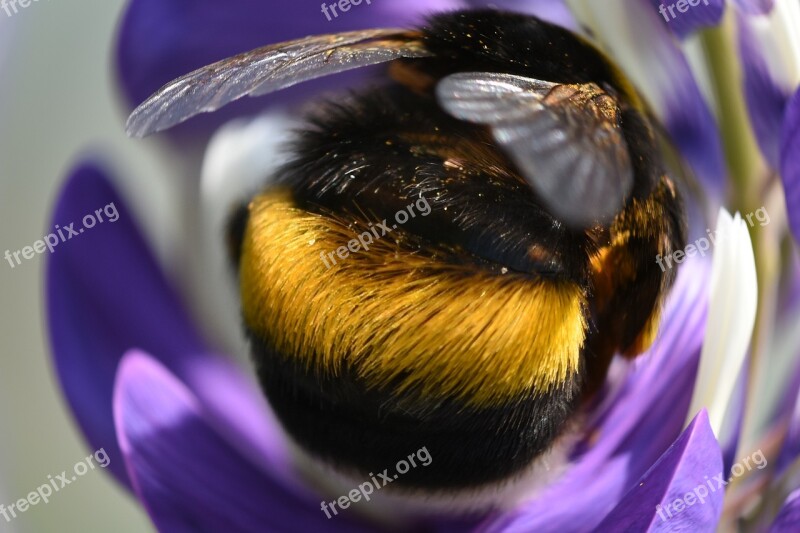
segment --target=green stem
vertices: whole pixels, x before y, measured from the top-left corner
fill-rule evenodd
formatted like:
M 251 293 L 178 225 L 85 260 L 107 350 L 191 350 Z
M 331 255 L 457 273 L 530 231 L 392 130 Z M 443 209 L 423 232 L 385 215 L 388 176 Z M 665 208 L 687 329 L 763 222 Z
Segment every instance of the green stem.
M 705 51 L 711 76 L 712 89 L 717 105 L 719 127 L 725 151 L 727 165 L 732 185 L 732 207 L 740 212 L 747 213 L 760 206 L 753 203 L 758 201 L 760 194 L 760 186 L 757 177 L 764 173 L 761 155 L 750 123 L 747 106 L 742 88 L 742 73 L 735 38 L 735 20 L 730 11 L 721 24 L 702 33 L 701 38 Z

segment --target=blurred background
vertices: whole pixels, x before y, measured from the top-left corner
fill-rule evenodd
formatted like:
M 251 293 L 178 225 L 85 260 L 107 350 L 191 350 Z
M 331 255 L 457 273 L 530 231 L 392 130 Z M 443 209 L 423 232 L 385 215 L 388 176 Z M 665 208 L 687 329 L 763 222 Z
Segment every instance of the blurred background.
M 111 70 L 114 33 L 123 10 L 124 0 L 73 0 L 62 2 L 40 0 L 10 16 L 0 10 L 0 254 L 30 245 L 48 232 L 50 212 L 65 172 L 87 145 L 113 155 L 116 161 L 135 174 L 142 185 L 155 186 L 161 181 L 161 193 L 142 199 L 138 184 L 121 185 L 144 205 L 169 201 L 169 187 L 156 177 L 163 175 L 157 155 L 145 149 L 146 143 L 131 142 L 123 135 L 124 112 L 116 95 Z M 0 503 L 8 506 L 65 470 L 69 470 L 91 452 L 66 409 L 50 361 L 42 294 L 44 255 L 39 255 L 12 269 L 6 260 L 0 267 L 2 302 L 0 309 L 0 337 L 3 341 L 0 367 Z M 90 472 L 52 496 L 50 503 L 34 505 L 9 523 L 0 515 L 0 531 L 25 532 L 73 531 L 125 533 L 154 530 L 140 507 L 100 468 Z M 147 229 L 157 228 L 161 222 L 156 215 L 146 220 Z

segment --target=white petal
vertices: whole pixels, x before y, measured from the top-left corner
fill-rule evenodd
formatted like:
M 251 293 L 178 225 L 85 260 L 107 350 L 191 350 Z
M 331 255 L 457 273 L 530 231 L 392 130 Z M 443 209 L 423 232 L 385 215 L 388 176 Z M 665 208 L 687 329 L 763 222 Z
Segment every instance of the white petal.
M 732 219 L 728 212 L 721 208 L 718 219 L 710 287 L 709 312 L 700 363 L 687 423 L 703 407 L 707 408 L 711 424 L 716 436 L 720 437 L 727 407 L 751 340 L 755 320 L 758 294 L 754 254 L 747 226 L 738 213 Z
M 271 113 L 252 119 L 241 119 L 230 122 L 216 132 L 210 141 L 203 160 L 200 185 L 201 241 L 200 261 L 203 261 L 204 269 L 201 281 L 195 289 L 200 292 L 195 302 L 199 308 L 199 319 L 206 331 L 225 351 L 244 357 L 247 352 L 242 333 L 238 292 L 235 276 L 226 247 L 227 224 L 235 209 L 264 187 L 274 172 L 287 158 L 283 145 L 289 138 L 291 128 L 297 124 L 282 114 Z
M 591 37 L 620 67 L 651 106 L 661 122 L 671 134 L 676 145 L 701 179 L 719 189 L 725 170 L 721 141 L 713 114 L 714 102 L 708 99 L 711 93 L 707 74 L 702 74 L 696 81 L 693 69 L 704 72 L 704 63 L 698 55 L 696 38 L 686 40 L 681 47 L 675 37 L 664 24 L 657 10 L 647 0 L 567 0 L 578 20 L 592 31 Z M 687 59 L 684 51 L 692 52 Z
M 646 97 L 659 113 L 663 114 L 668 104 L 667 98 L 675 83 L 675 73 L 684 71 L 687 67 L 677 63 L 683 60 L 679 47 L 658 19 L 657 12 L 651 9 L 649 3 L 638 0 L 605 0 L 601 2 L 594 0 L 567 0 L 570 6 L 578 19 L 591 30 L 596 40 L 623 70 Z M 649 34 L 649 40 L 642 40 L 645 34 Z
M 701 37 L 701 33 L 698 32 L 688 36 L 678 44 L 682 51 L 697 84 L 706 102 L 710 103 L 710 108 L 713 113 L 717 115 L 719 105 L 713 90 L 712 73 L 708 63 L 708 58 Z
M 795 306 L 783 308 L 776 305 L 762 307 L 759 325 L 759 337 L 762 341 L 758 348 L 759 357 L 754 359 L 747 394 L 759 401 L 750 402 L 740 438 L 741 450 L 757 444 L 771 428 L 775 421 L 775 417 L 784 402 L 793 401 L 787 394 L 796 375 L 800 353 L 800 309 Z M 789 262 L 789 267 L 781 258 L 781 249 L 786 237 L 787 219 L 786 207 L 782 187 L 774 185 L 765 197 L 764 210 L 769 213 L 768 223 L 763 226 L 760 235 L 760 274 L 766 280 L 774 280 L 773 284 L 766 281 L 762 286 L 767 293 L 760 296 L 763 302 L 779 302 L 784 295 L 779 293 L 786 288 L 778 281 L 782 268 L 794 272 L 796 258 Z
M 245 199 L 265 185 L 267 180 L 278 167 L 286 161 L 287 155 L 282 146 L 290 137 L 289 131 L 296 123 L 283 114 L 270 113 L 253 119 L 241 119 L 230 122 L 214 134 L 207 147 L 203 162 L 201 176 L 201 196 L 205 213 L 215 223 L 220 223 L 226 220 L 237 201 Z
M 749 31 L 762 51 L 764 60 L 772 80 L 790 94 L 800 83 L 800 17 L 800 3 L 796 0 L 777 0 L 774 7 L 768 15 L 747 15 L 739 17 L 740 23 L 747 25 Z

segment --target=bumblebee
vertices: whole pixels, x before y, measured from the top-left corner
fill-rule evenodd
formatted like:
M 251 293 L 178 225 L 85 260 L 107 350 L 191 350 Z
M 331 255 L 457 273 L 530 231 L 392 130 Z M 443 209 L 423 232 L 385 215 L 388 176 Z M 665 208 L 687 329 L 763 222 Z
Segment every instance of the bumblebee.
M 169 83 L 134 111 L 127 124 L 129 134 L 143 137 L 247 95 L 263 95 L 313 78 L 387 62 L 386 84 L 330 102 L 312 112 L 292 148 L 293 159 L 278 171 L 273 184 L 255 196 L 232 224 L 245 328 L 262 388 L 286 430 L 304 450 L 344 471 L 365 474 L 378 471 L 425 446 L 434 460 L 399 477 L 393 485 L 430 491 L 470 490 L 513 479 L 546 452 L 603 383 L 613 355 L 635 357 L 655 339 L 662 302 L 673 281 L 675 270 L 662 270 L 655 261 L 685 246 L 682 200 L 662 161 L 653 119 L 641 97 L 610 60 L 586 39 L 535 17 L 492 10 L 436 14 L 419 30 L 380 29 L 311 37 L 265 47 L 209 65 Z M 371 244 L 345 257 L 330 254 L 366 231 L 372 233 Z M 431 212 L 388 228 L 397 213 L 424 200 Z

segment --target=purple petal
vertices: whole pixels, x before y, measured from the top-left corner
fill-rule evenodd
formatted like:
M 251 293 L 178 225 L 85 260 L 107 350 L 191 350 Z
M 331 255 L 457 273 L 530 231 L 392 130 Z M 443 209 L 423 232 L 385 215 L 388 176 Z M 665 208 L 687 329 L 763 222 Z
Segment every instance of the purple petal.
M 790 419 L 796 410 L 798 397 L 800 394 L 800 348 L 798 348 L 797 353 L 793 360 L 794 362 L 790 371 L 790 377 L 786 380 L 787 386 L 781 392 L 781 398 L 778 402 L 775 408 L 774 413 L 769 419 L 774 423 Z
M 622 499 L 621 503 L 598 526 L 597 531 L 714 531 L 722 511 L 724 491 L 711 490 L 706 481 L 723 472 L 721 452 L 710 425 L 707 413 L 703 409 L 678 439 Z
M 173 291 L 152 259 L 127 207 L 111 186 L 104 170 L 93 164 L 81 164 L 71 171 L 57 201 L 51 226 L 60 225 L 61 230 L 72 223 L 80 227 L 84 216 L 111 204 L 116 207 L 120 217 L 114 222 L 105 222 L 57 246 L 47 258 L 46 282 L 48 325 L 58 377 L 79 424 L 94 448 L 104 447 L 112 457 L 111 469 L 122 481 L 126 478 L 117 448 L 111 410 L 112 386 L 118 360 L 127 349 L 137 345 L 175 358 L 179 353 L 204 351 L 203 344 L 190 324 Z
M 663 114 L 666 128 L 671 138 L 698 176 L 716 193 L 721 194 L 725 187 L 727 173 L 717 121 L 705 100 L 691 72 L 688 62 L 676 49 L 663 50 L 664 65 L 670 65 L 667 71 L 671 73 L 672 82 L 664 94 Z M 644 34 L 639 38 L 646 39 Z
M 775 468 L 776 474 L 779 475 L 785 471 L 790 466 L 791 466 L 800 455 L 800 398 L 797 398 L 791 418 L 789 421 L 789 428 L 785 437 Z
M 739 10 L 748 15 L 760 15 L 769 14 L 773 8 L 776 0 L 732 0 L 733 2 Z
M 800 488 L 791 493 L 786 499 L 782 508 L 769 530 L 769 533 L 792 533 L 796 532 L 800 523 Z
M 719 437 L 720 446 L 722 450 L 723 457 L 724 471 L 729 471 L 737 459 L 737 455 L 741 434 L 743 429 L 745 412 L 747 405 L 747 394 L 750 375 L 750 352 L 747 353 L 732 393 L 725 417 L 722 433 Z
M 760 397 L 759 413 L 753 417 L 759 422 L 762 432 L 770 431 L 786 437 L 784 448 L 775 466 L 775 476 L 780 475 L 783 471 L 799 454 L 788 450 L 800 450 L 800 440 L 794 446 L 788 443 L 795 439 L 800 439 L 800 412 L 797 404 L 800 391 L 800 349 L 797 338 L 797 325 L 800 314 L 800 255 L 797 248 L 793 248 L 787 259 L 779 285 L 777 307 L 773 338 L 771 342 L 770 361 L 767 371 L 761 378 L 762 388 L 767 393 L 767 397 Z M 791 434 L 791 427 L 797 425 L 797 434 L 793 439 L 785 434 L 787 425 Z
M 792 379 L 789 380 L 787 389 L 778 408 L 776 419 L 779 424 L 788 422 L 788 428 L 781 447 L 775 467 L 775 475 L 779 476 L 800 457 L 800 358 L 795 358 Z M 800 357 L 800 348 L 795 351 Z
M 780 292 L 779 315 L 785 317 L 797 311 L 800 307 L 800 250 L 793 248 L 791 255 L 787 258 L 790 265 L 783 269 L 783 278 L 780 285 L 784 288 Z
M 623 496 L 681 433 L 691 398 L 703 336 L 708 303 L 706 292 L 710 276 L 708 261 L 694 260 L 684 263 L 666 308 L 659 338 L 647 355 L 641 356 L 623 384 L 590 421 L 589 437 L 575 458 L 575 463 L 562 478 L 540 496 L 513 512 L 491 518 L 483 524 L 484 531 L 551 531 L 556 523 L 560 531 L 590 531 L 617 505 Z
M 697 83 L 688 60 L 674 37 L 664 25 L 663 19 L 649 2 L 638 1 L 605 3 L 583 2 L 583 20 L 597 35 L 612 58 L 621 61 L 621 66 L 657 112 L 671 139 L 696 174 L 715 196 L 723 196 L 726 185 L 727 170 L 717 122 Z M 619 32 L 620 26 L 624 26 L 626 31 Z
M 285 464 L 285 445 L 282 434 L 257 389 L 226 360 L 212 355 L 193 325 L 173 289 L 153 258 L 127 206 L 109 183 L 106 172 L 94 163 L 83 163 L 71 171 L 53 213 L 53 224 L 59 224 L 62 229 L 72 222 L 79 228 L 83 217 L 111 204 L 116 208 L 118 219 L 114 222 L 106 221 L 58 245 L 47 259 L 46 280 L 48 327 L 58 378 L 80 426 L 94 449 L 104 447 L 112 459 L 111 469 L 123 483 L 127 483 L 116 440 L 111 409 L 112 387 L 120 357 L 131 348 L 140 348 L 158 355 L 165 364 L 199 394 L 206 406 L 243 452 L 273 464 Z
M 766 62 L 762 45 L 758 42 L 746 16 L 738 14 L 739 51 L 744 73 L 744 92 L 753 129 L 760 148 L 768 163 L 775 169 L 779 168 L 786 140 L 786 133 L 781 134 L 782 125 L 786 126 L 784 118 L 790 93 L 771 73 Z M 796 135 L 797 126 L 795 121 L 791 126 L 791 133 Z
M 796 241 L 800 242 L 800 89 L 794 93 L 786 108 L 786 112 L 781 131 L 780 164 L 780 171 L 783 183 L 789 221 L 791 229 Z
M 137 494 L 143 501 L 156 527 L 161 531 L 228 531 L 247 532 L 270 531 L 295 532 L 320 531 L 368 531 L 344 513 L 333 520 L 327 519 L 313 495 L 300 493 L 264 471 L 241 455 L 221 436 L 199 400 L 173 375 L 158 362 L 142 352 L 127 353 L 121 362 L 114 393 L 114 417 L 127 468 Z
M 782 440 L 780 452 L 774 465 L 774 477 L 780 476 L 800 455 L 800 348 L 798 344 L 797 325 L 800 312 L 796 305 L 796 295 L 787 294 L 792 287 L 788 287 L 782 291 L 787 293 L 776 317 L 775 331 L 770 350 L 770 363 L 761 381 L 760 407 L 755 419 L 759 421 L 760 432 L 779 435 Z M 796 283 L 797 271 L 797 263 L 792 260 L 792 267 L 786 269 L 787 282 Z
M 724 0 L 697 0 L 697 5 L 691 5 L 685 2 L 679 5 L 684 7 L 683 12 L 679 8 L 677 3 L 665 0 L 649 0 L 652 8 L 658 12 L 660 18 L 673 34 L 682 39 L 691 34 L 702 29 L 719 25 L 726 5 Z
M 562 0 L 466 0 L 470 7 L 480 8 L 493 7 L 514 12 L 531 14 L 550 22 L 575 31 L 579 30 L 579 25 L 573 16 L 568 5 Z
M 259 0 L 238 0 L 231 2 L 212 0 L 132 0 L 123 18 L 117 44 L 117 73 L 125 99 L 133 108 L 164 84 L 177 77 L 218 60 L 265 45 L 311 35 L 377 27 L 403 27 L 419 24 L 427 13 L 462 7 L 460 0 L 413 0 L 401 2 L 375 1 L 371 4 L 362 3 L 328 20 L 317 2 L 284 2 L 279 5 Z M 195 119 L 178 131 L 210 130 L 234 116 L 253 113 L 272 102 L 287 100 L 297 102 L 316 91 L 343 85 L 342 80 L 362 79 L 361 75 L 339 77 L 339 84 L 331 77 L 265 98 L 253 99 L 246 98 L 216 113 Z

